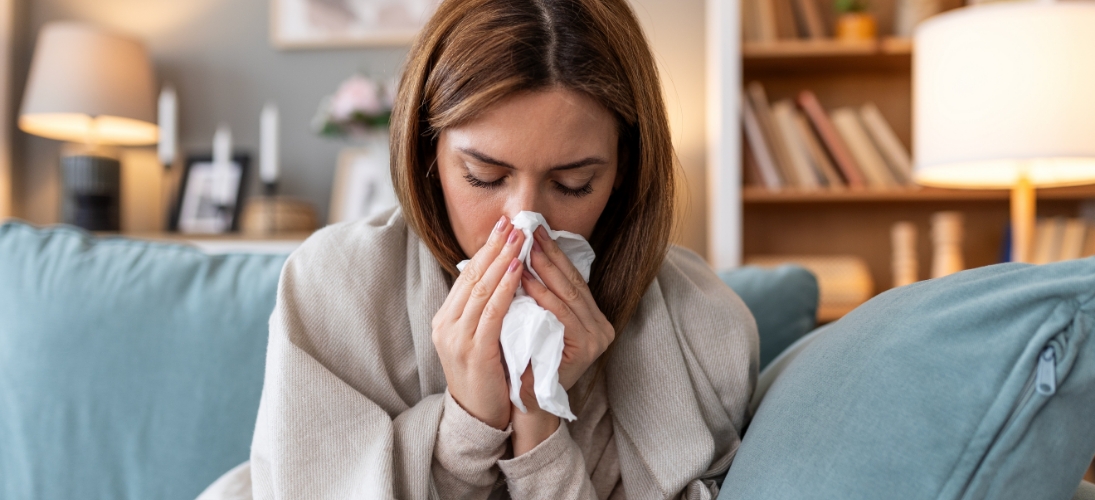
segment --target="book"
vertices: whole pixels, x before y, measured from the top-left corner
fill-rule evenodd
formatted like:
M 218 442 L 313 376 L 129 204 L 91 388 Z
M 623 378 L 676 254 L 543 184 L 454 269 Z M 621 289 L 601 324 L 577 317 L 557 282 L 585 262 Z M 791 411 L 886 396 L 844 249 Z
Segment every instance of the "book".
M 789 151 L 772 117 L 771 110 L 764 87 L 758 82 L 748 83 L 746 91 L 767 142 L 784 187 L 800 185 L 792 165 Z
M 796 110 L 795 119 L 796 128 L 799 133 L 799 137 L 803 140 L 809 153 L 812 164 L 818 172 L 820 178 L 825 186 L 835 189 L 840 189 L 844 187 L 844 182 L 830 160 L 824 149 L 821 145 L 802 112 Z
M 794 17 L 794 11 L 792 7 L 792 0 L 771 0 L 774 5 L 774 10 L 778 39 L 795 39 L 800 37 L 797 28 Z
M 848 147 L 867 180 L 869 186 L 874 187 L 892 188 L 898 185 L 878 150 L 876 149 L 859 119 L 857 112 L 852 107 L 837 108 L 831 112 L 830 119 Z
M 812 91 L 804 90 L 797 96 L 797 103 L 806 115 L 825 148 L 833 158 L 835 164 L 840 171 L 848 187 L 855 188 L 862 188 L 866 186 L 864 177 L 849 150 L 831 122 L 828 115 L 822 107 L 816 96 Z
M 810 157 L 803 140 L 799 136 L 795 122 L 795 107 L 789 99 L 778 101 L 772 105 L 772 114 L 789 152 L 791 163 L 796 175 L 796 187 L 807 189 L 815 189 L 821 186 L 816 170 L 811 164 Z
M 909 152 L 898 138 L 875 104 L 871 102 L 867 102 L 859 108 L 860 118 L 871 138 L 897 180 L 900 184 L 907 185 L 912 184 L 912 164 Z
M 770 190 L 779 190 L 784 184 L 774 160 L 762 127 L 758 119 L 752 102 L 743 96 L 742 102 L 743 118 L 743 127 L 747 144 L 750 148 L 764 186 Z
M 1083 254 L 1085 239 L 1087 232 L 1087 226 L 1084 220 L 1080 218 L 1069 218 L 1065 223 L 1058 258 L 1059 261 L 1072 260 L 1081 258 Z
M 1032 255 L 1031 262 L 1035 264 L 1045 264 L 1055 262 L 1059 259 L 1062 238 L 1066 221 L 1064 217 L 1050 217 L 1046 218 L 1040 218 L 1036 221 Z
M 743 146 L 742 179 L 742 185 L 747 187 L 754 186 L 765 187 L 752 150 L 747 140 L 742 141 Z
M 757 9 L 759 0 L 742 0 L 740 3 L 740 10 L 742 33 L 742 40 L 749 42 L 753 42 L 760 41 L 759 22 Z
M 779 31 L 776 19 L 776 4 L 777 0 L 743 0 L 746 1 L 754 1 L 756 9 L 757 29 L 758 42 L 775 42 L 779 37 Z
M 1084 240 L 1083 249 L 1081 255 L 1082 258 L 1090 257 L 1095 256 L 1095 228 L 1090 228 L 1086 233 Z
M 824 39 L 826 35 L 825 25 L 819 8 L 815 0 L 794 0 L 795 8 L 798 20 L 799 19 L 807 38 L 814 39 Z

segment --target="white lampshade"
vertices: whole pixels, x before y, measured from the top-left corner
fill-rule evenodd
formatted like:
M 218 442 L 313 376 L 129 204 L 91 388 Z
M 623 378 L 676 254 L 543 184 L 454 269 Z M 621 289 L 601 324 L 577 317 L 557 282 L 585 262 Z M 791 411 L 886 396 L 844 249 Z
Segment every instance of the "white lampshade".
M 41 29 L 30 70 L 19 119 L 19 127 L 25 132 L 53 139 L 95 144 L 139 145 L 156 143 L 158 135 L 154 107 L 155 100 L 153 71 L 147 52 L 141 42 L 80 23 L 59 22 L 48 24 Z
M 1051 2 L 1000 3 L 957 9 L 922 22 L 916 33 L 914 45 L 914 138 L 915 181 L 923 185 L 968 188 L 1012 188 L 1024 174 L 1034 187 L 1074 185 L 1095 182 L 1095 1 L 1061 3 Z

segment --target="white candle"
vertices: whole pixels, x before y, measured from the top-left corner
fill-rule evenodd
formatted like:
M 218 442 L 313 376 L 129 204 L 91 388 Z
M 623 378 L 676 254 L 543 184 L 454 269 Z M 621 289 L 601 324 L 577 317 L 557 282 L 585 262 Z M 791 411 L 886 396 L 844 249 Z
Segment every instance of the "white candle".
M 212 176 L 214 184 L 213 189 L 214 198 L 219 203 L 226 204 L 233 199 L 231 176 L 232 172 L 231 165 L 231 132 L 227 125 L 221 124 L 214 135 L 213 146 L 213 155 Z
M 174 163 L 176 151 L 177 133 L 177 103 L 175 90 L 171 86 L 167 86 L 162 89 L 158 103 L 158 120 L 159 132 L 158 155 L 161 164 L 169 166 Z
M 272 102 L 266 104 L 262 110 L 260 120 L 260 178 L 263 183 L 268 184 L 276 182 L 278 178 L 278 136 L 279 118 L 277 106 Z

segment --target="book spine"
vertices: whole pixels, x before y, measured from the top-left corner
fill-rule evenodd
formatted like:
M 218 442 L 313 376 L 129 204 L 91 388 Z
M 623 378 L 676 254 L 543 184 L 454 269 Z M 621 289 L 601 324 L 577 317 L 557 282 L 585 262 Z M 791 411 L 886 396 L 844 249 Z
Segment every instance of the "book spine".
M 791 4 L 792 0 L 773 0 L 774 4 L 777 28 L 778 39 L 795 39 L 799 37 L 794 17 L 794 12 Z
M 798 136 L 794 120 L 794 107 L 790 100 L 782 100 L 772 104 L 772 113 L 788 149 L 797 178 L 797 186 L 806 189 L 815 189 L 820 186 L 815 170 L 811 165 L 808 154 L 802 140 Z
M 795 120 L 796 128 L 804 142 L 809 153 L 813 164 L 818 171 L 819 177 L 825 181 L 824 184 L 829 187 L 838 189 L 844 187 L 844 182 L 828 157 L 813 131 L 812 131 L 806 118 L 801 112 L 796 110 L 795 115 Z
M 852 188 L 861 188 L 866 187 L 866 182 L 859 166 L 829 119 L 828 115 L 822 107 L 816 96 L 811 91 L 805 90 L 798 95 L 797 102 L 807 116 L 825 147 L 833 158 L 836 165 L 842 174 L 847 185 Z
M 743 158 L 742 165 L 742 185 L 746 187 L 751 187 L 755 186 L 764 187 L 763 180 L 755 159 L 755 155 L 747 140 L 743 140 L 742 145 Z
M 910 155 L 874 103 L 869 102 L 860 107 L 860 117 L 868 133 L 897 180 L 904 185 L 912 184 L 912 167 Z
M 830 119 L 846 143 L 868 180 L 869 185 L 876 187 L 897 187 L 897 182 L 892 176 L 880 154 L 875 148 L 859 120 L 857 113 L 851 108 L 840 108 L 832 111 Z
M 817 4 L 815 0 L 795 0 L 798 12 L 805 28 L 806 33 L 810 39 L 822 39 L 826 37 L 823 20 Z
M 790 154 L 787 146 L 773 119 L 765 90 L 759 82 L 751 82 L 746 88 L 755 113 L 770 149 L 784 186 L 795 186 L 800 184 L 791 161 Z
M 1085 221 L 1080 218 L 1069 218 L 1065 224 L 1059 255 L 1059 260 L 1074 260 L 1082 257 L 1085 238 L 1087 230 Z
M 757 4 L 759 0 L 741 0 L 740 5 L 740 11 L 742 31 L 742 37 L 744 41 L 749 42 L 760 41 L 759 22 L 759 14 L 757 11 L 758 6 Z
M 743 97 L 742 103 L 744 132 L 749 146 L 754 155 L 761 178 L 765 187 L 772 190 L 779 190 L 783 184 L 763 132 L 762 127 L 758 120 L 752 102 Z
M 776 0 L 755 0 L 756 2 L 758 25 L 758 39 L 762 42 L 775 42 L 779 37 L 779 31 L 776 16 Z

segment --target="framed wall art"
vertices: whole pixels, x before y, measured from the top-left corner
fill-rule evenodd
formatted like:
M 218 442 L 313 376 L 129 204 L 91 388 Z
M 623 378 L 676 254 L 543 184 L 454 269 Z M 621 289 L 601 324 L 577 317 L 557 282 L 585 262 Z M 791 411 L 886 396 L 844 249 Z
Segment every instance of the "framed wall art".
M 249 162 L 249 156 L 245 154 L 233 154 L 227 170 L 220 171 L 216 169 L 210 155 L 188 157 L 181 178 L 177 205 L 171 220 L 171 230 L 191 234 L 218 234 L 238 230 L 241 209 L 246 185 Z
M 271 20 L 270 35 L 273 46 L 282 49 L 332 48 L 343 47 L 409 45 L 442 0 L 270 0 L 270 14 Z
M 328 218 L 329 224 L 366 218 L 398 205 L 398 201 L 390 176 L 388 148 L 386 141 L 376 140 L 370 145 L 358 148 L 346 148 L 340 154 L 334 180 Z

